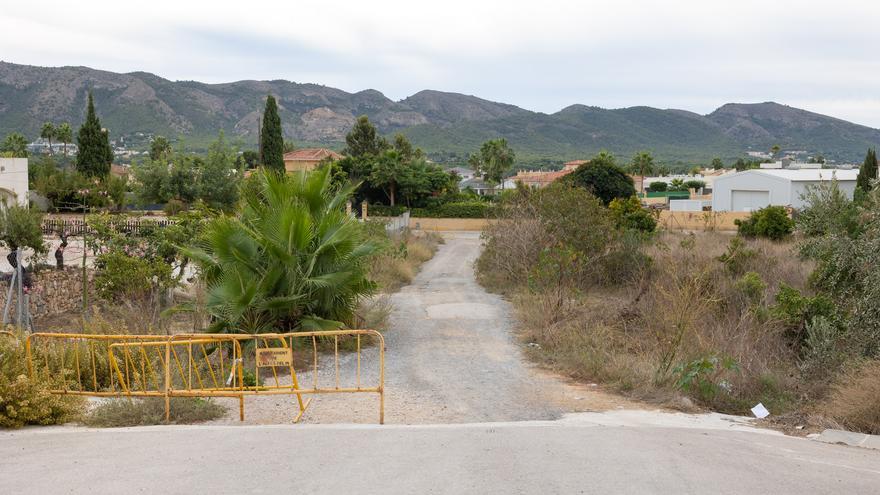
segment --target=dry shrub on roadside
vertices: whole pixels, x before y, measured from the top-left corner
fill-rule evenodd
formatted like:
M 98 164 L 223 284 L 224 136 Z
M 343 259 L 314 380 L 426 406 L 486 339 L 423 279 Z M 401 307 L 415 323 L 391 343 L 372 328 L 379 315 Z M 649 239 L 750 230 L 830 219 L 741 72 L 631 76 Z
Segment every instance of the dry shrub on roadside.
M 387 329 L 388 321 L 392 308 L 388 295 L 383 294 L 366 299 L 361 301 L 356 313 L 359 318 L 359 326 L 366 329 L 372 329 L 382 332 Z
M 821 407 L 822 412 L 828 417 L 832 418 L 846 428 L 871 434 L 880 434 L 880 361 L 875 360 L 867 363 L 856 370 L 843 375 L 832 389 L 829 397 Z
M 540 349 L 532 354 L 551 367 L 579 379 L 602 382 L 631 395 L 669 404 L 678 393 L 684 393 L 701 403 L 722 411 L 742 413 L 760 400 L 775 414 L 790 409 L 801 395 L 810 393 L 795 382 L 798 358 L 781 323 L 767 310 L 780 283 L 803 289 L 811 267 L 797 258 L 790 243 L 776 243 L 760 240 L 746 242 L 741 248 L 748 254 L 737 259 L 736 270 L 718 259 L 728 251 L 731 236 L 718 233 L 663 233 L 645 250 L 652 262 L 635 281 L 616 287 L 601 285 L 577 296 L 572 311 L 561 319 L 550 318 L 545 295 L 521 291 L 514 301 L 519 313 L 523 339 L 540 344 Z M 721 363 L 736 363 L 729 370 Z
M 85 403 L 82 397 L 50 394 L 48 390 L 60 387 L 60 378 L 50 378 L 38 373 L 32 379 L 28 374 L 25 354 L 24 337 L 20 335 L 10 336 L 0 334 L 0 427 L 17 428 L 27 425 L 47 425 L 64 423 L 78 417 Z
M 426 261 L 432 258 L 442 240 L 438 235 L 432 233 L 416 232 L 406 230 L 400 234 L 388 235 L 384 229 L 384 223 L 368 223 L 367 229 L 372 241 L 380 245 L 380 252 L 371 258 L 369 264 L 369 279 L 376 283 L 383 292 L 392 292 L 409 283 L 414 279 L 421 265 Z
M 156 398 L 152 397 L 141 399 L 107 399 L 92 409 L 83 419 L 84 425 L 96 427 L 119 427 L 140 426 L 164 424 L 190 424 L 208 421 L 220 418 L 225 412 L 226 408 L 208 398 L 184 397 L 172 397 L 170 403 L 170 421 L 166 423 L 164 398 Z

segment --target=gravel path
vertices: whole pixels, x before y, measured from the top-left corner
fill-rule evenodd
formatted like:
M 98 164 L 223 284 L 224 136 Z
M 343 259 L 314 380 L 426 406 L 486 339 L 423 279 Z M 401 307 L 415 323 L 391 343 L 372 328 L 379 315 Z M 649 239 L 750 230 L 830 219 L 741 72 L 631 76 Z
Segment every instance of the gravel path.
M 413 283 L 392 296 L 391 301 L 394 308 L 386 337 L 386 423 L 406 424 L 486 422 L 555 419 L 568 412 L 631 408 L 638 405 L 596 389 L 567 383 L 527 364 L 512 334 L 512 307 L 499 296 L 488 293 L 475 281 L 473 265 L 482 247 L 478 233 L 462 233 L 447 236 L 434 258 L 425 264 Z M 378 397 L 374 394 L 317 395 L 302 420 L 309 423 L 376 422 L 378 418 Z M 284 396 L 246 397 L 246 422 L 262 424 L 291 422 L 294 399 Z M 365 350 L 362 356 L 362 383 L 372 385 L 376 380 L 377 348 Z M 335 380 L 333 356 L 321 356 L 318 382 L 323 386 L 332 386 Z M 340 384 L 353 383 L 356 364 L 355 355 L 340 358 Z M 232 407 L 228 416 L 220 423 L 237 423 L 237 407 Z M 312 383 L 312 373 L 300 373 L 299 380 L 303 385 Z

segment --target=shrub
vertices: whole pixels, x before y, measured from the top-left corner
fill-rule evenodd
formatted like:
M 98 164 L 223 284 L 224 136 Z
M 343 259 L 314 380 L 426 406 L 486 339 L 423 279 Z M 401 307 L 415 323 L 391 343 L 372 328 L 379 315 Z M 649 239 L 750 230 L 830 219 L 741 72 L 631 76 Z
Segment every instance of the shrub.
M 689 180 L 684 182 L 685 189 L 691 189 L 700 190 L 706 186 L 705 182 L 701 180 Z
M 376 286 L 367 278 L 367 263 L 377 247 L 366 240 L 364 230 L 360 223 L 345 213 L 344 207 L 352 192 L 351 185 L 335 191 L 331 186 L 330 168 L 325 168 L 311 172 L 282 175 L 260 170 L 251 176 L 253 182 L 241 192 L 240 205 L 235 217 L 217 217 L 206 226 L 200 248 L 187 251 L 199 264 L 207 286 L 207 311 L 213 318 L 212 331 L 259 333 L 290 330 L 326 330 L 339 328 L 352 321 L 359 299 L 372 293 Z
M 657 181 L 650 184 L 647 189 L 650 192 L 663 192 L 667 191 L 668 187 L 667 183 L 663 181 Z
M 743 273 L 745 264 L 746 264 L 757 255 L 756 251 L 747 247 L 744 241 L 738 237 L 734 237 L 729 242 L 726 252 L 717 259 L 722 262 L 727 270 L 733 274 L 739 274 Z
M 754 272 L 746 272 L 736 283 L 736 287 L 750 303 L 750 304 L 755 305 L 759 304 L 763 299 L 767 284 L 763 281 L 758 273 Z
M 574 273 L 556 274 L 575 285 L 568 288 L 582 290 L 595 284 L 622 284 L 632 275 L 643 269 L 646 258 L 638 251 L 639 239 L 618 230 L 610 213 L 598 199 L 583 189 L 563 183 L 556 183 L 538 191 L 523 190 L 499 205 L 496 211 L 499 221 L 488 226 L 485 232 L 486 246 L 477 263 L 478 277 L 490 287 L 509 291 L 527 287 L 530 279 L 543 260 L 544 268 L 552 270 L 574 270 Z
M 409 209 L 405 206 L 399 205 L 392 206 L 377 204 L 368 205 L 368 216 L 388 217 L 399 216 Z
M 8 205 L 0 210 L 0 243 L 12 251 L 18 248 L 31 248 L 38 254 L 43 254 L 47 251 L 43 241 L 42 226 L 43 214 L 37 210 L 17 205 Z
M 573 172 L 564 177 L 563 181 L 575 186 L 584 188 L 601 200 L 604 205 L 608 205 L 614 198 L 628 198 L 636 194 L 632 179 L 624 170 L 616 165 L 613 155 L 602 152 L 587 163 L 579 167 Z
M 114 249 L 106 253 L 101 254 L 96 258 L 95 265 L 97 269 L 95 277 L 95 286 L 100 296 L 105 300 L 114 302 L 133 301 L 145 301 L 157 297 L 160 292 L 173 286 L 171 266 L 161 260 L 144 258 L 135 253 L 128 254 L 118 249 Z
M 177 199 L 170 199 L 165 205 L 163 209 L 164 213 L 168 216 L 174 216 L 186 210 L 187 208 L 186 204 L 182 201 Z
M 676 376 L 675 387 L 705 403 L 713 401 L 719 393 L 725 393 L 730 391 L 730 383 L 722 378 L 725 372 L 737 372 L 739 368 L 735 360 L 729 357 L 721 358 L 714 356 L 704 357 L 678 365 L 673 371 L 673 375 Z
M 140 399 L 108 399 L 90 411 L 83 421 L 86 425 L 94 427 L 123 427 L 165 424 L 190 424 L 218 419 L 224 415 L 226 408 L 209 399 L 190 397 L 172 397 L 170 401 L 170 421 L 166 423 L 164 398 L 151 398 Z
M 834 303 L 824 295 L 805 296 L 798 290 L 782 282 L 775 297 L 775 304 L 771 310 L 774 315 L 784 323 L 790 331 L 801 338 L 805 335 L 806 323 L 817 317 L 823 317 L 833 321 L 836 316 L 836 309 Z
M 618 228 L 623 229 L 633 230 L 641 232 L 652 232 L 656 230 L 657 221 L 650 211 L 642 207 L 641 203 L 636 196 L 625 199 L 619 198 L 613 199 L 609 205 L 609 209 L 613 217 Z
M 825 414 L 834 419 L 846 428 L 871 434 L 880 434 L 880 360 L 866 362 L 861 368 L 847 374 L 840 378 L 822 409 Z
M 776 240 L 781 240 L 791 234 L 794 229 L 794 222 L 788 215 L 784 207 L 778 206 L 769 206 L 752 213 L 746 220 L 735 219 L 739 234 L 745 237 L 764 237 Z
M 59 382 L 38 374 L 32 379 L 28 376 L 23 338 L 0 335 L 0 427 L 17 428 L 27 425 L 42 425 L 61 424 L 76 418 L 82 410 L 84 402 L 82 397 L 50 394 L 48 390 L 60 386 Z

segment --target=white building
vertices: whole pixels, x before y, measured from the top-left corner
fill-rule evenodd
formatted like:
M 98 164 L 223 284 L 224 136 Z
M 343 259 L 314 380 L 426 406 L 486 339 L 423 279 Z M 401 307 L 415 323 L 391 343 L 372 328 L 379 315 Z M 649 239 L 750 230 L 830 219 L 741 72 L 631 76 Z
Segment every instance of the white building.
M 770 205 L 800 208 L 804 206 L 802 197 L 806 192 L 808 187 L 836 179 L 840 190 L 852 199 L 855 188 L 858 170 L 827 169 L 753 169 L 716 178 L 714 182 L 712 205 L 713 211 L 754 211 Z
M 10 204 L 17 203 L 23 206 L 28 204 L 28 158 L 0 158 L 0 203 Z

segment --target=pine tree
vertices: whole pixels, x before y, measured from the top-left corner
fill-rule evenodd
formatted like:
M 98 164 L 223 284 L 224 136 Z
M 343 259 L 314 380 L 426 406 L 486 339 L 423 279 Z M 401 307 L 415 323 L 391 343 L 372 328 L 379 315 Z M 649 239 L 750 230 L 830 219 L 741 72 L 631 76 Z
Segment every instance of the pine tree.
M 389 148 L 389 145 L 385 139 L 378 135 L 377 131 L 374 125 L 369 121 L 368 117 L 364 115 L 359 117 L 352 129 L 346 136 L 346 147 L 343 153 L 354 158 L 375 157 Z
M 867 196 L 867 193 L 872 189 L 874 181 L 878 179 L 878 163 L 875 150 L 872 148 L 868 150 L 864 163 L 860 168 L 856 183 L 856 188 L 854 196 L 855 200 L 860 200 Z
M 270 169 L 275 170 L 280 172 L 284 172 L 285 168 L 283 157 L 283 151 L 284 145 L 283 141 L 281 121 L 278 113 L 278 109 L 275 98 L 271 94 L 267 98 L 263 119 L 261 133 L 261 161 L 263 165 Z
M 84 175 L 96 177 L 105 177 L 109 174 L 113 156 L 112 148 L 110 147 L 108 133 L 102 129 L 100 122 L 95 112 L 92 93 L 89 91 L 86 120 L 80 128 L 77 136 L 78 152 L 76 162 L 77 170 Z

